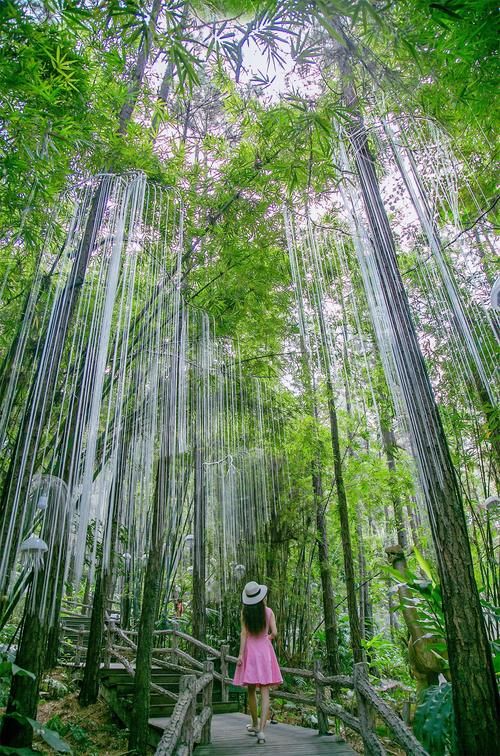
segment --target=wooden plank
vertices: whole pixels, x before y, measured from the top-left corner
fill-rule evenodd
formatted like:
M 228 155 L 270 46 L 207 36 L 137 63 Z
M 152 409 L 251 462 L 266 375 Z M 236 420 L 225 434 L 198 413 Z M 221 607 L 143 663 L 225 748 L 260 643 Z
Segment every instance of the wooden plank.
M 319 736 L 315 730 L 280 723 L 276 725 L 267 725 L 266 733 L 265 753 L 274 756 L 355 756 L 355 752 L 350 745 L 334 736 Z M 235 714 L 215 715 L 212 721 L 212 741 L 210 745 L 197 746 L 194 756 L 256 756 L 256 738 L 248 735 L 246 731 L 246 726 L 249 722 L 249 717 L 240 713 Z

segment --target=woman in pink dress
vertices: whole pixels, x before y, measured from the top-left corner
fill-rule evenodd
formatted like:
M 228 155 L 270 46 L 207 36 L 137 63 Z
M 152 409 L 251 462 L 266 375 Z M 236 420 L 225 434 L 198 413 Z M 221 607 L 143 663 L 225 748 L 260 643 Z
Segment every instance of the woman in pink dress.
M 270 701 L 270 686 L 278 685 L 283 682 L 280 670 L 271 641 L 276 637 L 277 631 L 274 613 L 266 604 L 267 586 L 252 581 L 246 584 L 242 594 L 243 606 L 241 616 L 240 650 L 233 684 L 248 687 L 248 702 L 253 724 L 246 726 L 249 734 L 256 735 L 258 744 L 265 743 L 264 732 L 268 717 Z M 260 687 L 261 699 L 260 727 L 258 722 L 256 692 L 256 687 Z

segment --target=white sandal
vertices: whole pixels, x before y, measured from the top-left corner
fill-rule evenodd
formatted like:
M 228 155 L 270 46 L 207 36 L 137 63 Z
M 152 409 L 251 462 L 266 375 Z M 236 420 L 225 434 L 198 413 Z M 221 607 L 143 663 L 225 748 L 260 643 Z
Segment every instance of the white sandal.
M 257 736 L 258 729 L 252 725 L 250 724 L 249 723 L 246 727 L 247 731 L 247 734 L 253 736 Z
M 265 743 L 266 741 L 265 737 L 264 732 L 261 731 L 257 733 L 257 744 Z

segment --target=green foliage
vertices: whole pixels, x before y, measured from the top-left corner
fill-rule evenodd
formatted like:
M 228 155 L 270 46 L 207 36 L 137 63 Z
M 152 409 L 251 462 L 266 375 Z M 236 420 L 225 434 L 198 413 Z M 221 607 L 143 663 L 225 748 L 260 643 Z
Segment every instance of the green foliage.
M 349 621 L 346 613 L 343 612 L 338 614 L 337 621 L 339 661 L 339 670 L 341 674 L 352 674 L 353 666 L 349 632 Z M 326 635 L 323 623 L 321 627 L 317 628 L 312 635 L 310 641 L 310 654 L 313 659 L 320 659 L 324 666 L 326 659 L 325 655 L 326 643 Z M 292 678 L 295 680 L 300 678 Z
M 0 15 L 0 42 L 2 49 L 0 64 L 0 118 L 4 124 L 0 138 L 0 169 L 3 180 L 0 184 L 0 204 L 8 216 L 0 215 L 0 227 L 12 229 L 16 222 L 21 223 L 23 212 L 33 204 L 36 194 L 40 192 L 44 201 L 48 200 L 62 187 L 72 155 L 90 135 L 84 115 L 89 94 L 88 61 L 75 44 L 74 29 L 62 23 L 38 22 L 21 3 L 12 2 L 3 5 Z
M 401 647 L 387 637 L 384 632 L 380 632 L 363 641 L 363 647 L 366 651 L 370 666 L 376 669 L 378 674 L 383 677 L 394 678 L 394 677 L 408 684 L 412 683 L 408 673 L 408 663 L 401 651 Z
M 42 682 L 42 686 L 43 690 L 47 691 L 51 699 L 59 699 L 63 698 L 68 694 L 69 690 L 68 685 L 53 677 L 45 677 Z
M 26 717 L 26 721 L 32 726 L 34 734 L 40 737 L 54 750 L 58 753 L 72 753 L 72 750 L 68 743 L 65 742 L 56 731 L 36 721 Z
M 87 731 L 78 724 L 70 722 L 66 723 L 57 715 L 48 720 L 47 725 L 52 731 L 56 732 L 59 736 L 71 738 L 75 745 L 81 748 L 86 749 L 92 746 L 92 741 Z
M 414 732 L 428 752 L 434 756 L 443 756 L 456 752 L 455 744 L 456 738 L 452 696 L 452 687 L 449 682 L 439 686 L 431 686 L 422 693 L 421 700 L 417 707 L 414 720 Z
M 33 756 L 34 751 L 30 748 L 15 748 L 3 746 L 0 745 L 0 754 L 5 754 L 5 756 L 12 756 L 17 753 L 19 756 Z
M 34 679 L 33 673 L 18 666 L 13 660 L 13 655 L 3 651 L 0 655 L 0 706 L 6 706 L 10 690 L 11 680 L 13 676 L 26 676 Z
M 301 653 L 322 658 L 325 645 L 318 571 L 310 460 L 321 462 L 333 578 L 338 601 L 341 670 L 349 671 L 351 659 L 335 498 L 325 387 L 319 378 L 317 390 L 321 416 L 313 418 L 308 410 L 298 356 L 298 335 L 282 214 L 283 203 L 329 210 L 321 221 L 335 225 L 344 221 L 337 212 L 335 188 L 342 174 L 336 165 L 337 127 L 350 117 L 342 103 L 337 64 L 338 49 L 347 48 L 340 22 L 355 55 L 354 77 L 365 107 L 377 110 L 382 99 L 390 109 L 434 117 L 444 124 L 466 157 L 471 157 L 485 197 L 493 196 L 495 176 L 490 144 L 496 119 L 494 103 L 496 36 L 492 1 L 430 3 L 418 0 L 381 4 L 364 0 L 243 2 L 238 0 L 164 4 L 161 24 L 151 29 L 150 5 L 134 0 L 88 3 L 72 0 L 33 3 L 11 0 L 0 7 L 0 232 L 1 236 L 0 279 L 5 282 L 6 303 L 1 315 L 0 358 L 11 345 L 33 274 L 47 219 L 65 185 L 97 171 L 143 170 L 152 179 L 180 190 L 187 209 L 183 281 L 185 299 L 212 315 L 218 335 L 238 338 L 244 373 L 261 377 L 278 393 L 285 432 L 283 440 L 272 439 L 276 453 L 284 449 L 289 461 L 275 554 L 264 553 L 281 606 L 282 628 Z M 358 359 L 350 344 L 346 344 L 346 366 L 355 364 L 361 402 L 348 411 L 341 400 L 338 412 L 350 522 L 360 525 L 377 623 L 386 611 L 387 583 L 375 576 L 385 535 L 395 530 L 392 515 L 394 497 L 406 503 L 415 491 L 410 454 L 395 448 L 395 471 L 390 472 L 370 414 L 380 414 L 383 426 L 392 427 L 394 411 L 374 342 L 352 243 L 346 243 L 347 263 L 353 268 L 350 300 L 359 299 L 361 323 L 353 325 L 350 304 L 341 303 L 349 328 L 357 327 L 372 346 L 368 358 Z M 408 571 L 409 602 L 439 656 L 445 654 L 442 597 L 430 564 L 415 550 L 415 561 L 425 577 Z M 246 51 L 253 44 L 279 68 L 288 42 L 295 67 L 288 92 L 271 104 L 262 98 L 270 84 L 270 74 L 260 73 L 242 85 Z M 380 631 L 364 645 L 382 674 L 407 679 L 406 662 L 399 648 Z M 475 416 L 469 421 L 448 401 L 454 386 L 440 362 L 442 414 L 458 440 L 473 433 L 493 433 Z M 128 96 L 139 49 L 151 47 L 154 64 L 139 89 L 136 108 L 124 135 L 118 131 L 118 115 Z M 420 718 L 444 716 L 451 697 L 441 688 L 423 702 Z M 86 730 L 55 718 L 50 727 L 80 745 L 89 745 Z M 237 643 L 239 602 L 236 596 L 228 604 L 227 634 Z M 221 640 L 218 614 L 208 613 L 208 638 L 214 645 Z M 170 69 L 169 95 L 159 100 L 155 77 Z M 456 443 L 456 464 L 471 470 L 478 462 Z M 464 190 L 464 226 L 477 215 L 477 206 Z M 435 721 L 423 737 L 447 747 Z M 298 75 L 314 85 L 306 96 L 292 85 Z M 421 250 L 416 247 L 400 258 L 411 269 Z M 334 251 L 322 249 L 333 270 L 339 267 Z M 9 662 L 5 674 L 28 674 Z M 340 299 L 346 282 L 334 271 Z M 88 553 L 92 552 L 94 522 L 88 532 Z M 418 283 L 419 271 L 407 280 Z M 169 626 L 166 613 L 159 626 Z
M 23 724 L 27 723 L 32 727 L 34 734 L 40 737 L 53 749 L 59 753 L 72 753 L 71 748 L 60 736 L 57 731 L 37 721 L 16 712 L 10 712 L 9 716 L 18 720 Z M 0 658 L 0 697 L 5 703 L 7 698 L 10 686 L 12 676 L 27 676 L 34 679 L 33 673 L 18 666 L 3 653 Z M 31 753 L 30 749 L 16 749 L 6 748 L 0 749 L 0 753 Z
M 446 632 L 441 589 L 438 583 L 433 579 L 431 567 L 418 550 L 414 548 L 418 563 L 426 575 L 424 580 L 416 573 L 407 567 L 405 578 L 405 583 L 412 596 L 403 599 L 400 608 L 406 607 L 416 610 L 417 614 L 416 620 L 424 631 L 423 638 L 432 641 L 431 648 L 434 654 L 440 658 L 445 666 L 447 666 L 446 649 Z M 388 566 L 385 570 L 400 583 L 402 574 Z

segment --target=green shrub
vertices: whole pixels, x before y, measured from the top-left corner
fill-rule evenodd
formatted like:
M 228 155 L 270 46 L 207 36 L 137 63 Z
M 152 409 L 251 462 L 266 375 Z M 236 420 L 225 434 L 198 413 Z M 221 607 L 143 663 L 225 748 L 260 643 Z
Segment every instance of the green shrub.
M 431 686 L 422 693 L 420 702 L 416 710 L 414 722 L 414 732 L 422 744 L 432 756 L 445 756 L 456 752 L 455 744 L 456 738 L 452 696 L 452 687 L 450 682 L 439 686 Z

